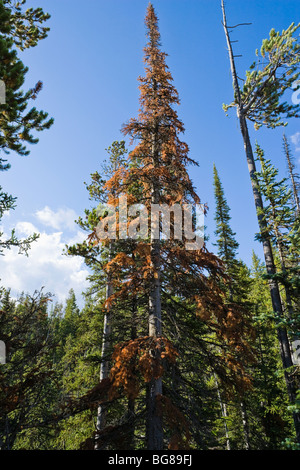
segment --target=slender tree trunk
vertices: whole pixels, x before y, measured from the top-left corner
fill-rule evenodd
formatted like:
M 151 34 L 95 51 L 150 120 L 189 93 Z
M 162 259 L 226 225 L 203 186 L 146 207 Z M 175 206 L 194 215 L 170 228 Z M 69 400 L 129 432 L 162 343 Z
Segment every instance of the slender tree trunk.
M 104 316 L 102 351 L 101 356 L 102 360 L 100 370 L 100 382 L 104 379 L 109 377 L 110 367 L 110 362 L 108 356 L 111 346 L 111 335 L 112 331 L 111 322 L 111 316 L 112 314 L 110 305 L 108 305 Z M 106 405 L 100 405 L 97 411 L 96 430 L 100 431 L 106 426 L 107 409 Z M 106 300 L 108 300 L 113 293 L 113 287 L 112 282 L 111 275 L 108 271 L 106 285 Z M 110 240 L 109 249 L 108 261 L 111 261 L 112 257 L 112 243 Z M 96 437 L 95 444 L 95 450 L 99 449 Z
M 221 395 L 217 379 L 216 374 L 214 374 L 217 391 L 218 398 L 220 406 L 221 412 L 224 422 L 224 426 L 226 441 L 226 449 L 229 450 L 231 449 L 229 435 L 227 423 L 227 421 L 226 419 L 228 415 L 227 414 L 227 410 L 226 405 L 223 401 Z
M 129 397 L 127 407 L 127 420 L 129 424 L 128 432 L 126 438 L 126 450 L 134 449 L 134 441 L 135 429 L 133 423 L 135 415 L 135 399 Z M 135 340 L 137 337 L 137 302 L 135 297 L 132 301 L 131 320 L 131 340 Z M 135 258 L 134 253 L 132 253 L 133 261 Z
M 160 234 L 159 226 L 157 230 L 151 231 L 151 240 L 150 251 L 152 275 L 149 298 L 149 336 L 155 339 L 160 336 L 162 332 L 161 319 L 161 291 L 160 268 L 160 238 L 154 238 L 155 234 Z M 157 397 L 162 394 L 162 378 L 157 379 L 153 378 L 148 385 L 147 390 L 147 428 L 146 432 L 147 436 L 147 450 L 163 450 L 163 433 L 162 418 L 157 410 Z M 152 188 L 151 203 L 157 206 L 160 202 L 160 197 L 159 182 L 154 177 Z M 158 166 L 158 155 L 156 139 L 157 133 L 156 126 L 154 126 L 154 131 L 152 137 L 152 159 L 154 168 Z M 160 352 L 157 348 L 152 353 L 158 360 Z M 159 220 L 156 222 L 159 224 Z M 154 88 L 155 91 L 155 83 Z
M 262 214 L 263 212 L 263 203 L 256 176 L 256 167 L 245 115 L 243 111 L 243 105 L 240 92 L 232 47 L 229 35 L 225 13 L 224 0 L 222 0 L 223 24 L 227 43 L 230 62 L 237 113 L 241 129 L 250 177 L 259 226 L 261 233 L 264 233 L 265 226 Z M 267 273 L 270 275 L 269 286 L 273 309 L 275 313 L 279 318 L 283 318 L 283 309 L 278 284 L 274 277 L 276 271 L 271 244 L 269 238 L 264 238 L 262 243 Z M 287 390 L 290 402 L 294 405 L 296 396 L 296 389 L 294 381 L 287 370 L 293 365 L 291 351 L 286 329 L 282 327 L 277 327 L 277 334 L 279 342 L 282 362 L 284 371 Z M 300 419 L 299 414 L 294 413 L 294 423 L 298 442 L 300 443 Z
M 249 427 L 248 416 L 246 406 L 244 401 L 242 400 L 240 404 L 241 407 L 242 421 L 244 436 L 245 446 L 245 450 L 250 450 L 250 440 Z

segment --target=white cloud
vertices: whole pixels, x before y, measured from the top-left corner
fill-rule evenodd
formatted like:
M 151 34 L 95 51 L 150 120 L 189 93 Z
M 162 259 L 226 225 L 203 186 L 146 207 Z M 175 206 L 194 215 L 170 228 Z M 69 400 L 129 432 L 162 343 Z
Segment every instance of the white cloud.
M 35 216 L 38 220 L 40 222 L 44 225 L 52 228 L 56 230 L 62 230 L 64 227 L 70 230 L 74 230 L 75 225 L 76 214 L 73 209 L 65 208 L 58 209 L 56 212 L 47 206 L 46 206 L 41 210 L 36 211 Z
M 56 229 L 55 231 L 39 230 L 38 225 L 27 221 L 20 221 L 15 225 L 17 237 L 24 238 L 34 233 L 40 233 L 39 239 L 32 244 L 27 257 L 18 253 L 18 249 L 7 250 L 0 260 L 1 266 L 0 277 L 2 286 L 12 289 L 12 294 L 16 295 L 22 292 L 32 293 L 44 286 L 45 291 L 53 293 L 55 301 L 63 302 L 68 295 L 70 289 L 73 288 L 78 299 L 89 283 L 85 280 L 89 273 L 81 257 L 66 256 L 63 252 L 66 244 L 70 245 L 84 240 L 86 236 L 73 222 L 76 217 L 75 212 L 71 209 L 61 209 L 56 212 L 52 211 L 48 206 L 37 212 L 37 219 L 42 223 Z M 57 229 L 64 226 L 70 230 L 66 232 Z
M 296 146 L 295 151 L 300 152 L 300 132 L 296 132 L 295 134 L 291 135 L 291 138 L 290 136 L 292 143 Z
M 16 225 L 15 229 L 24 237 L 24 236 L 27 237 L 34 233 L 40 232 L 39 231 L 33 224 L 29 222 L 24 221 L 22 222 L 18 222 Z

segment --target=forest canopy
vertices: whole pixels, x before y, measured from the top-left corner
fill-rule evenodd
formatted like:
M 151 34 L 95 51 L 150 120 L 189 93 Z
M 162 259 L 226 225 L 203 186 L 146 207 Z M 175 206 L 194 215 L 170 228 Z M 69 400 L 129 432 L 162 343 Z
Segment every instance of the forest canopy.
M 256 37 L 255 59 L 243 71 L 236 49 L 237 36 L 249 23 L 231 24 L 231 1 L 215 8 L 223 41 L 221 45 L 225 66 L 222 80 L 230 82 L 224 93 L 222 119 L 213 123 L 219 144 L 225 148 L 218 122 L 230 127 L 236 145 L 226 150 L 232 155 L 222 164 L 213 151 L 194 156 L 188 141 L 189 131 L 182 120 L 180 93 L 182 78 L 174 81 L 170 59 L 164 48 L 165 20 L 160 27 L 160 5 L 147 4 L 144 21 L 143 73 L 137 77 L 138 100 L 126 109 L 126 122 L 115 121 L 111 134 L 116 136 L 105 149 L 99 149 L 97 137 L 80 149 L 81 161 L 74 160 L 71 149 L 77 133 L 73 132 L 69 151 L 61 158 L 61 165 L 45 162 L 68 182 L 74 193 L 79 190 L 73 182 L 75 167 L 88 172 L 89 181 L 81 180 L 89 203 L 75 221 L 78 232 L 61 249 L 65 262 L 85 269 L 63 278 L 64 301 L 57 301 L 42 277 L 34 291 L 15 294 L 19 276 L 10 285 L 0 282 L 0 450 L 101 450 L 109 451 L 300 450 L 300 265 L 299 165 L 288 128 L 299 116 L 299 102 L 287 94 L 292 90 L 296 95 L 299 89 L 300 59 L 299 26 L 294 21 L 278 32 L 273 26 L 267 38 Z M 4 265 L 13 261 L 12 252 L 28 258 L 26 277 L 31 278 L 31 255 L 40 241 L 45 241 L 45 233 L 32 232 L 33 224 L 23 225 L 25 238 L 18 237 L 18 223 L 8 235 L 4 222 L 17 207 L 23 196 L 11 194 L 5 178 L 23 161 L 28 166 L 35 148 L 42 148 L 56 126 L 68 142 L 68 122 L 60 118 L 57 123 L 50 115 L 61 104 L 55 99 L 50 112 L 36 109 L 47 86 L 47 76 L 27 88 L 31 57 L 28 50 L 46 47 L 54 14 L 45 13 L 42 7 L 30 7 L 30 0 L 0 0 L 0 78 L 5 90 L 5 99 L 0 102 L 0 169 L 2 177 L 0 191 L 0 255 Z M 260 248 L 259 254 L 252 250 L 250 263 L 240 256 L 240 242 L 229 196 L 242 168 L 249 184 L 241 189 L 253 211 L 253 225 L 247 226 L 247 240 Z M 212 209 L 197 183 L 197 171 L 204 163 L 211 173 L 203 177 L 211 182 Z M 62 215 L 55 221 L 49 207 L 43 222 L 58 231 L 71 222 Z M 39 199 L 38 188 L 47 184 L 47 173 L 39 175 L 41 167 L 36 163 L 36 186 L 25 189 Z M 205 95 L 210 73 L 206 70 L 194 95 Z M 286 174 L 283 178 L 273 148 L 267 141 L 275 139 Z M 111 120 L 112 111 L 107 106 L 97 110 L 98 118 Z M 88 110 L 96 106 L 90 101 L 80 113 L 93 126 Z M 87 154 L 92 147 L 97 154 L 97 166 L 91 167 Z M 67 96 L 69 87 L 57 70 L 54 75 Z M 83 291 L 80 299 L 71 284 L 77 280 Z M 123 50 L 127 57 L 140 52 L 134 43 L 131 50 Z M 122 75 L 113 83 L 123 88 Z M 102 62 L 103 75 L 110 64 Z M 51 275 L 49 260 L 45 279 Z M 118 31 L 114 31 L 120 45 L 122 39 Z M 206 46 L 197 44 L 201 55 Z M 197 140 L 207 139 L 204 132 Z M 72 110 L 63 111 L 71 118 Z

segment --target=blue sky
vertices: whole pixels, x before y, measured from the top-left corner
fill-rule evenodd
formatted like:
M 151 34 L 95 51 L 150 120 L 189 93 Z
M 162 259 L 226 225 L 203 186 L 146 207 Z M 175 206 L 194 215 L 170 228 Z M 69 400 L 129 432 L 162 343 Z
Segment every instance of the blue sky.
M 144 19 L 148 0 L 28 0 L 28 6 L 40 6 L 51 14 L 49 37 L 35 48 L 19 55 L 29 68 L 26 85 L 31 88 L 39 79 L 45 84 L 35 104 L 38 108 L 46 110 L 55 120 L 54 126 L 40 135 L 40 142 L 31 148 L 30 157 L 10 156 L 11 169 L 1 175 L 1 184 L 6 191 L 18 197 L 17 208 L 3 219 L 2 224 L 7 233 L 12 226 L 17 226 L 19 233 L 29 233 L 32 228 L 41 233 L 41 239 L 25 260 L 13 252 L 1 259 L 2 284 L 9 286 L 12 281 L 18 290 L 31 291 L 45 285 L 46 290 L 52 290 L 58 300 L 62 300 L 72 286 L 78 295 L 85 286 L 86 269 L 81 261 L 61 258 L 64 243 L 83 239 L 73 221 L 90 203 L 84 184 L 106 156 L 105 150 L 112 142 L 123 138 L 120 130 L 123 123 L 137 115 L 139 95 L 137 77 L 143 74 L 143 48 L 145 44 Z M 231 224 L 240 245 L 239 256 L 249 264 L 253 248 L 262 258 L 262 248 L 254 241 L 257 225 L 247 166 L 235 110 L 226 117 L 221 105 L 232 101 L 232 84 L 224 34 L 221 22 L 220 0 L 153 0 L 159 21 L 163 50 L 169 54 L 167 61 L 181 100 L 178 113 L 185 125 L 186 132 L 182 138 L 190 146 L 190 156 L 199 162 L 199 168 L 191 167 L 190 174 L 201 200 L 210 207 L 206 221 L 207 231 L 211 238 L 208 246 L 212 248 L 214 225 L 213 162 L 217 167 L 231 211 Z M 237 28 L 234 33 L 235 53 L 244 55 L 236 60 L 240 78 L 255 58 L 255 52 L 272 27 L 281 30 L 300 20 L 299 0 L 226 0 L 228 23 L 252 22 L 251 26 Z M 280 170 L 281 176 L 287 176 L 282 151 L 282 129 L 254 131 L 250 124 L 253 145 L 258 140 L 267 155 Z M 298 164 L 300 156 L 300 127 L 298 119 L 293 119 L 285 130 Z

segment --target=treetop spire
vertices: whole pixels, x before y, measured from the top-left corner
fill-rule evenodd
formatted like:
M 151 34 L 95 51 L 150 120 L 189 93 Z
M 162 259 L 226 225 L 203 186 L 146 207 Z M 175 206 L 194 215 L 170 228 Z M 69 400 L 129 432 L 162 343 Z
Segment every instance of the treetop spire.
M 155 12 L 155 10 L 151 2 L 149 2 L 147 9 L 147 13 L 145 19 L 145 24 L 147 29 L 147 33 L 146 34 L 149 39 L 149 46 L 151 46 L 155 48 L 157 48 L 161 45 L 160 42 L 160 34 L 158 26 L 158 18 Z

